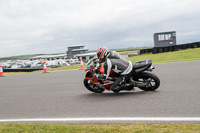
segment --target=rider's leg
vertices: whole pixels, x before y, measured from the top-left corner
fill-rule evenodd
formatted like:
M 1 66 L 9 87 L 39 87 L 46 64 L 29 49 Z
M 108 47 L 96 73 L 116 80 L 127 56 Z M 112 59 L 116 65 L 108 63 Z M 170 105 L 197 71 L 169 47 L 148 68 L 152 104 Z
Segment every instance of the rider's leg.
M 111 90 L 116 91 L 114 92 L 126 89 L 131 90 L 133 89 L 133 84 L 131 83 L 129 83 L 125 85 L 124 83 L 126 83 L 129 79 L 130 81 L 130 78 L 132 74 L 130 73 L 128 74 L 119 76 L 116 81 L 115 81 L 111 87 Z
M 116 79 L 118 80 L 115 80 L 115 81 L 111 87 L 111 90 L 114 91 L 120 91 L 122 88 L 121 83 L 122 85 L 122 83 L 125 78 L 124 76 L 120 76 Z

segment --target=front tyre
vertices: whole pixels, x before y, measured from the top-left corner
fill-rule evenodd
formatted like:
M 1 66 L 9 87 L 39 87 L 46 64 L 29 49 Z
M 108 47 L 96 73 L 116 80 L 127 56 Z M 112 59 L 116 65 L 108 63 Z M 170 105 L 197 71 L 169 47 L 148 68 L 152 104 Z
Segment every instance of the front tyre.
M 86 79 L 85 78 L 83 82 L 85 87 L 90 91 L 96 93 L 101 93 L 105 90 L 101 88 L 92 83 L 90 80 Z
M 141 89 L 141 90 L 148 91 L 153 91 L 157 89 L 160 85 L 160 80 L 155 74 L 147 72 L 142 72 L 144 73 L 141 73 L 137 76 L 132 78 L 136 81 L 143 82 L 143 83 L 147 83 L 147 86 L 145 87 L 137 87 Z

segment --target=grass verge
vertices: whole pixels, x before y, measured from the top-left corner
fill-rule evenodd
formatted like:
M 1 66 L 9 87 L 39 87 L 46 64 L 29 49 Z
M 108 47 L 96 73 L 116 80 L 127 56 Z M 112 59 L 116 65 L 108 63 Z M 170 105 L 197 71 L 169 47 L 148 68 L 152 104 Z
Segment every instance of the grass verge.
M 129 60 L 133 62 L 134 63 L 136 61 L 151 59 L 153 60 L 153 63 L 161 63 L 176 62 L 189 61 L 200 60 L 200 48 L 195 48 L 197 49 L 192 49 L 182 50 L 174 52 L 169 52 L 157 54 L 145 54 L 133 57 L 126 58 Z
M 16 124 L 10 123 L 0 123 L 0 132 L 7 133 L 78 133 L 128 133 L 199 133 L 200 131 L 200 124 L 173 124 L 144 124 L 140 123 L 128 124 L 26 124 L 20 123 Z

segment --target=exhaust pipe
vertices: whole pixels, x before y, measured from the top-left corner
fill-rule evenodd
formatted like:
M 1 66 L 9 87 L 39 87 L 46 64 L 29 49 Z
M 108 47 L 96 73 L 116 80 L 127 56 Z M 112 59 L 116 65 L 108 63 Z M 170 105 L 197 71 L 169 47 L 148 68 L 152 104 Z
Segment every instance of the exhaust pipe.
M 137 82 L 135 81 L 134 87 L 146 87 L 147 85 L 147 83 L 139 82 Z

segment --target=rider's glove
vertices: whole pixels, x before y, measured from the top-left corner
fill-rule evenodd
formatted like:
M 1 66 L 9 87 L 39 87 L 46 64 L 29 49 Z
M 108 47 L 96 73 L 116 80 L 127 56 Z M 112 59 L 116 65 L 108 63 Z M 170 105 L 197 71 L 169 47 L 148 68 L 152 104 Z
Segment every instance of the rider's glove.
M 107 77 L 102 74 L 93 74 L 93 78 L 104 80 L 107 79 L 105 78 Z

